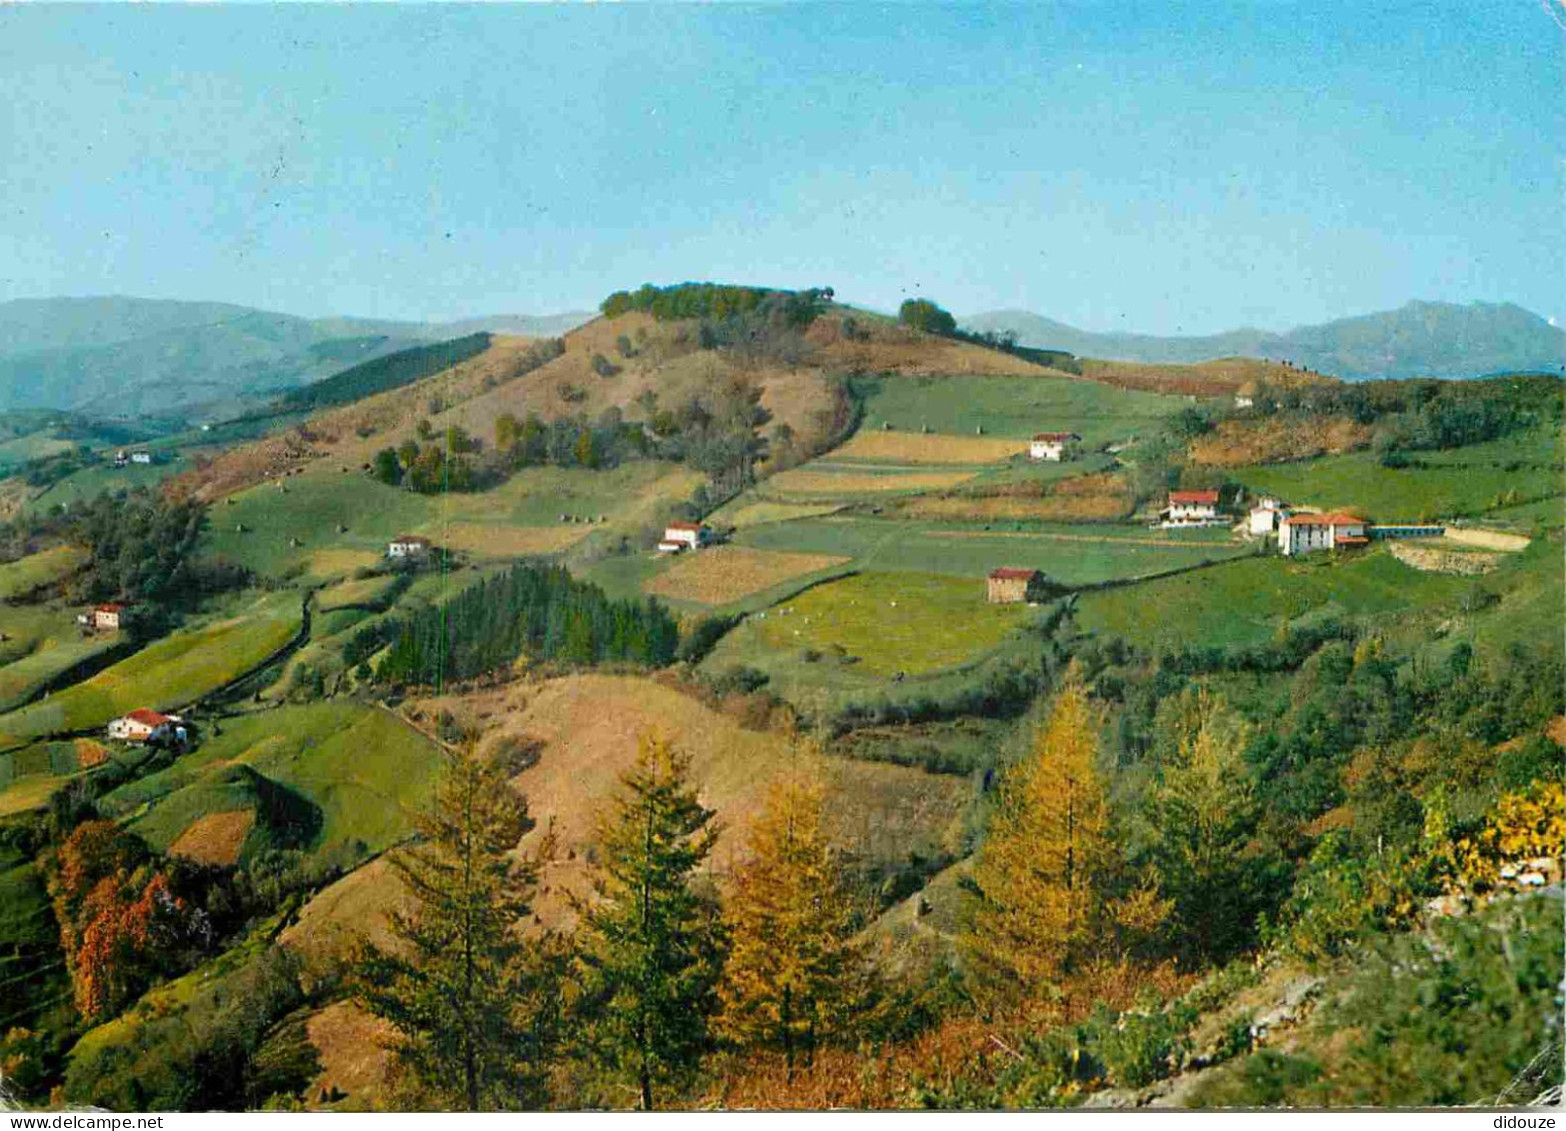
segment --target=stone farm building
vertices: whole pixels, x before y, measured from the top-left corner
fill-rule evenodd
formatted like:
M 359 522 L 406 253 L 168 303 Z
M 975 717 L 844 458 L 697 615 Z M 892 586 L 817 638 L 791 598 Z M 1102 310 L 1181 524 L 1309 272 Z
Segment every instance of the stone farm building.
M 1366 521 L 1351 515 L 1340 513 L 1321 514 L 1293 514 L 1282 520 L 1278 528 L 1279 550 L 1287 556 L 1326 549 L 1367 545 L 1369 541 Z
M 1214 489 L 1202 490 L 1180 490 L 1169 492 L 1168 507 L 1164 513 L 1165 525 L 1200 525 L 1218 521 L 1219 492 Z
M 987 576 L 987 599 L 990 604 L 1017 603 L 1039 599 L 1045 595 L 1046 585 L 1044 575 L 1037 569 L 995 568 Z
M 389 542 L 386 555 L 390 559 L 404 559 L 421 558 L 427 555 L 431 547 L 430 541 L 422 536 L 412 535 L 399 535 Z
M 667 525 L 662 539 L 658 545 L 658 551 L 666 553 L 677 553 L 687 549 L 695 549 L 707 544 L 711 536 L 711 530 L 703 524 L 692 522 L 672 522 Z
M 1082 439 L 1079 435 L 1069 432 L 1041 432 L 1033 436 L 1030 442 L 1029 453 L 1031 459 L 1036 460 L 1057 462 L 1073 458 Z
M 95 607 L 90 614 L 90 627 L 97 630 L 111 630 L 116 631 L 121 628 L 122 616 L 124 609 L 123 605 L 116 603 L 105 603 Z

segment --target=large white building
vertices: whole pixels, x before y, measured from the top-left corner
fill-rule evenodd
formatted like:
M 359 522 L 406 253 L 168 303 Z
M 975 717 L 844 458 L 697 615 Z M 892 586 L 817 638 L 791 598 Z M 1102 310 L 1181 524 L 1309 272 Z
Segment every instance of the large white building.
M 1354 516 L 1340 513 L 1321 514 L 1293 514 L 1283 519 L 1278 528 L 1279 550 L 1286 555 L 1294 555 L 1319 550 L 1366 545 L 1369 541 L 1366 522 Z

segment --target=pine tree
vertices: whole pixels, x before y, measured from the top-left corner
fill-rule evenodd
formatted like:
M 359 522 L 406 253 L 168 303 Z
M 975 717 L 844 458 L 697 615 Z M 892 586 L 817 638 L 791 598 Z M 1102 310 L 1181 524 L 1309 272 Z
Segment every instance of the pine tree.
M 1153 859 L 1166 891 L 1173 897 L 1179 926 L 1199 956 L 1206 958 L 1222 957 L 1244 942 L 1261 907 L 1256 903 L 1268 861 L 1248 849 L 1259 816 L 1244 751 L 1249 736 L 1244 721 L 1219 700 L 1199 691 L 1191 695 L 1190 726 L 1179 738 L 1176 755 L 1163 769 L 1148 809 Z
M 529 827 L 526 805 L 499 769 L 480 759 L 471 742 L 446 767 L 433 811 L 419 820 L 421 844 L 392 858 L 394 867 L 416 901 L 412 911 L 392 913 L 390 927 L 398 945 L 387 952 L 367 946 L 358 963 L 360 994 L 371 1011 L 395 1025 L 401 1037 L 395 1054 L 417 1083 L 440 1105 L 465 1106 L 467 1110 L 538 1108 L 547 1098 L 546 1075 L 558 1035 L 560 948 L 551 938 L 530 942 L 518 936 L 516 926 L 529 913 L 538 875 L 538 858 L 516 858 L 512 851 Z
M 1078 675 L 1072 670 L 1035 738 L 1030 755 L 1007 773 L 1000 784 L 998 801 L 972 875 L 980 896 L 968 941 L 972 950 L 1034 991 L 1051 982 L 1092 950 L 1105 902 L 1103 880 L 1110 857 L 1104 788 L 1097 770 L 1097 723 Z
M 791 1080 L 797 1053 L 803 1051 L 808 1061 L 818 1043 L 851 1021 L 860 958 L 853 941 L 855 915 L 821 826 L 822 789 L 815 781 L 792 780 L 774 785 L 748 843 L 750 859 L 736 871 L 724 914 L 731 947 L 720 992 L 723 1008 L 719 1028 L 729 1038 L 745 1046 L 782 1050 Z
M 636 765 L 621 778 L 623 793 L 600 818 L 598 836 L 602 857 L 593 881 L 595 898 L 579 905 L 583 923 L 578 963 L 596 1054 L 635 1081 L 642 1110 L 652 1110 L 659 1091 L 686 1086 L 709 1045 L 709 1020 L 716 1008 L 716 983 L 721 967 L 721 931 L 714 903 L 692 888 L 692 872 L 710 852 L 718 831 L 712 824 L 713 812 L 702 807 L 688 781 L 689 758 L 666 741 L 645 736 L 640 740 Z

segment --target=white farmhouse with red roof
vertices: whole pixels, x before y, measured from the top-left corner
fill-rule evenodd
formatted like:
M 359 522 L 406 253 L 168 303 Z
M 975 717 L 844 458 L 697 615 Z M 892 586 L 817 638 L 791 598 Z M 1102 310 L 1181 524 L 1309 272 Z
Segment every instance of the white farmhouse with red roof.
M 1366 521 L 1355 516 L 1342 513 L 1292 514 L 1282 520 L 1278 527 L 1279 549 L 1285 555 L 1294 555 L 1318 550 L 1367 545 L 1369 541 Z
M 1203 525 L 1219 521 L 1218 513 L 1219 493 L 1216 489 L 1200 490 L 1179 490 L 1169 492 L 1168 506 L 1164 512 L 1164 526 Z
M 393 559 L 409 559 L 426 557 L 431 548 L 430 540 L 421 536 L 404 534 L 396 537 L 388 543 L 387 557 Z
M 111 739 L 135 743 L 143 743 L 159 740 L 169 735 L 181 720 L 174 716 L 168 716 L 147 708 L 138 708 L 108 724 L 108 735 Z
M 1081 443 L 1082 437 L 1072 432 L 1041 432 L 1033 436 L 1030 442 L 1029 452 L 1030 458 L 1034 460 L 1058 462 L 1072 458 L 1076 453 L 1076 446 Z
M 711 530 L 701 523 L 678 521 L 669 523 L 666 527 L 663 538 L 658 545 L 658 551 L 666 553 L 677 553 L 687 549 L 695 549 L 707 544 L 711 536 Z

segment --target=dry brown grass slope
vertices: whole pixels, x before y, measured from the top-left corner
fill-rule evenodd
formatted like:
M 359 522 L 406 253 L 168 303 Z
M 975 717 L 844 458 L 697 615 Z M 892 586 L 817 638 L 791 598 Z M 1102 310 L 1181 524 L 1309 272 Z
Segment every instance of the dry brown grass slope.
M 787 424 L 804 445 L 818 444 L 830 424 L 832 375 L 859 372 L 901 376 L 1063 376 L 1025 360 L 976 345 L 935 337 L 892 324 L 867 320 L 853 340 L 843 336 L 840 317 L 831 313 L 818 320 L 786 356 L 754 357 L 737 350 L 701 350 L 694 322 L 658 322 L 648 315 L 634 312 L 612 319 L 598 318 L 564 336 L 565 353 L 537 369 L 524 373 L 524 361 L 536 343 L 527 338 L 496 336 L 487 351 L 427 379 L 347 405 L 321 410 L 298 426 L 223 454 L 170 481 L 170 488 L 213 500 L 260 482 L 320 464 L 357 470 L 379 450 L 411 438 L 422 419 L 439 431 L 454 423 L 487 443 L 501 414 L 537 414 L 545 419 L 578 414 L 591 418 L 614 406 L 633 420 L 643 415 L 637 401 L 646 391 L 656 392 L 662 405 L 672 405 L 714 384 L 743 378 L 759 387 L 774 424 Z M 594 370 L 597 356 L 619 369 L 607 378 Z M 629 357 L 620 350 L 622 337 L 632 342 Z

